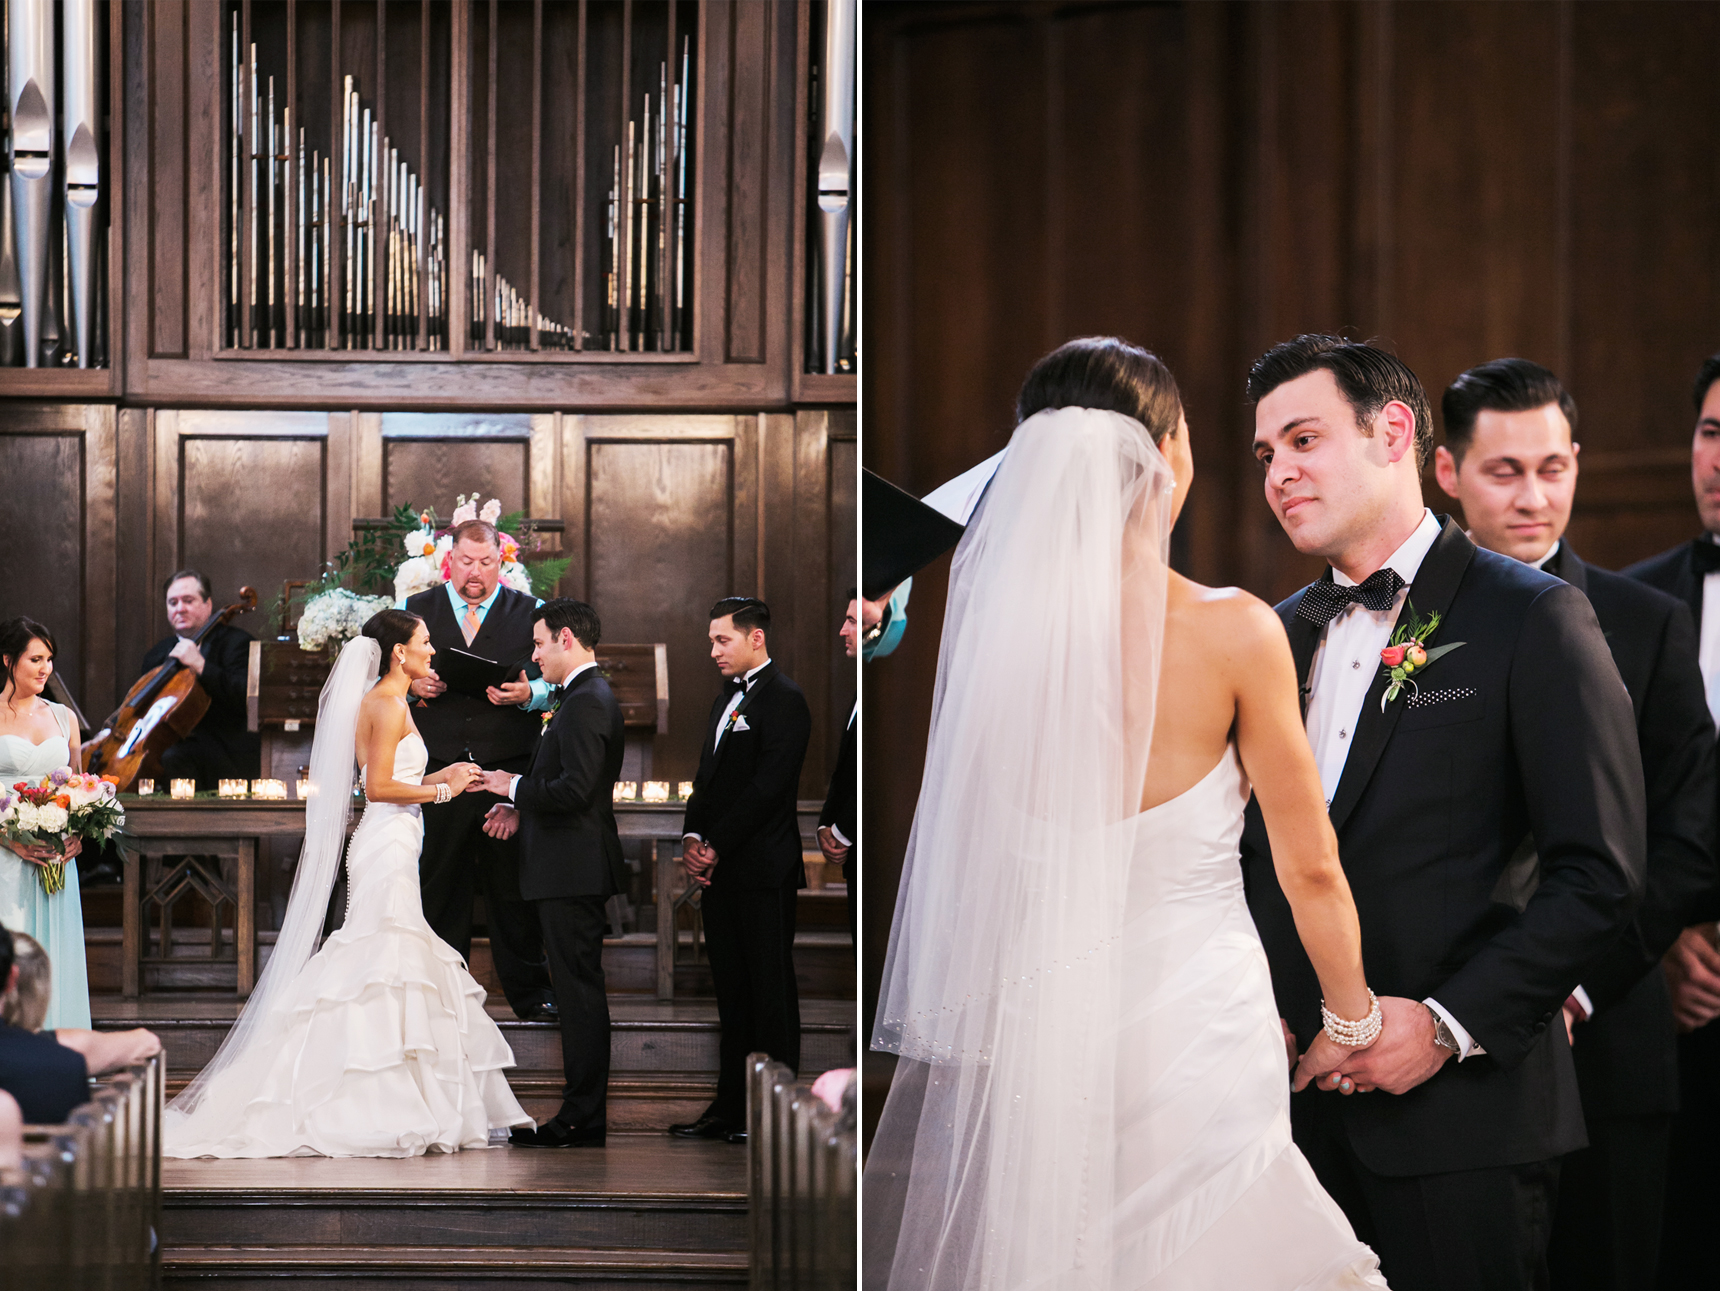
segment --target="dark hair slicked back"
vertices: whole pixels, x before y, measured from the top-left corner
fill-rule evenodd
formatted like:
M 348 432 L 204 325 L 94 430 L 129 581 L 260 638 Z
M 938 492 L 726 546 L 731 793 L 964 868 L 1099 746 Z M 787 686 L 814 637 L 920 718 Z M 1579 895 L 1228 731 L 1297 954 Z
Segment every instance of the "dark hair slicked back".
M 534 610 L 530 620 L 534 623 L 543 622 L 552 636 L 558 636 L 562 629 L 570 630 L 577 641 L 587 650 L 594 651 L 601 638 L 601 626 L 599 616 L 593 607 L 586 603 L 572 598 L 560 597 L 546 601 Z
M 741 631 L 748 634 L 756 628 L 768 634 L 770 626 L 770 610 L 762 600 L 750 597 L 725 597 L 712 606 L 709 617 L 713 621 L 731 615 L 733 623 Z
M 1072 407 L 1114 411 L 1142 423 L 1156 444 L 1176 429 L 1183 409 L 1174 375 L 1156 355 L 1117 337 L 1087 337 L 1071 340 L 1039 360 L 1030 371 L 1020 391 L 1016 408 L 1018 424 L 1043 410 Z
M 1355 414 L 1358 426 L 1367 434 L 1370 422 L 1389 402 L 1398 401 L 1410 408 L 1415 420 L 1416 468 L 1423 468 L 1432 451 L 1433 423 L 1430 402 L 1416 374 L 1398 357 L 1377 346 L 1332 335 L 1306 334 L 1274 346 L 1254 362 L 1247 379 L 1247 398 L 1254 406 L 1278 387 L 1316 370 L 1329 371 Z
M 1695 409 L 1699 416 L 1708 393 L 1715 381 L 1720 380 L 1720 352 L 1709 356 L 1701 365 L 1693 388 L 1693 403 Z
M 1476 366 L 1459 375 L 1447 388 L 1442 397 L 1442 411 L 1447 448 L 1459 462 L 1469 447 L 1478 415 L 1483 411 L 1526 412 L 1557 403 L 1574 437 L 1578 418 L 1576 402 L 1552 371 L 1527 359 L 1501 358 Z
M 410 641 L 423 620 L 415 613 L 397 608 L 390 608 L 379 611 L 367 621 L 362 630 L 363 635 L 378 641 L 381 649 L 378 678 L 386 676 L 393 666 L 392 650 L 396 644 L 403 645 Z

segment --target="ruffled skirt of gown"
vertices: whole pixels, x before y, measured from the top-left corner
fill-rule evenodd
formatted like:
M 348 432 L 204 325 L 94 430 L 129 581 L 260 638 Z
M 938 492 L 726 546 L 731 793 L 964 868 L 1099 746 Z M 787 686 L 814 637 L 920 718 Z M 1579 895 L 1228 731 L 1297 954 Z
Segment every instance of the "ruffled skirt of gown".
M 401 1157 L 489 1146 L 491 1128 L 531 1124 L 503 1075 L 515 1060 L 498 1027 L 484 1011 L 485 991 L 470 975 L 461 957 L 431 930 L 422 913 L 418 869 L 423 827 L 417 808 L 372 804 L 367 809 L 347 851 L 350 892 L 346 922 L 307 963 L 276 1019 L 266 1020 L 247 1052 L 213 1080 L 190 1115 L 169 1109 L 164 1134 L 167 1157 L 267 1157 L 299 1155 Z

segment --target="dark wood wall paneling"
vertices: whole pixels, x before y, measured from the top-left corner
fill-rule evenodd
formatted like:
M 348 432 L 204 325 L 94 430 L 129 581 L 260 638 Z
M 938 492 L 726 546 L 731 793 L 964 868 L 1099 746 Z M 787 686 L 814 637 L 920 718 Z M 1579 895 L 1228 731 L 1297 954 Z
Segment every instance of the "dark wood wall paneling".
M 865 6 L 866 463 L 919 494 L 1003 446 L 1017 383 L 1038 355 L 1073 335 L 1116 332 L 1162 353 L 1180 378 L 1191 427 L 1198 476 L 1176 538 L 1176 560 L 1193 577 L 1279 600 L 1319 570 L 1293 550 L 1266 507 L 1246 445 L 1253 426 L 1241 394 L 1248 363 L 1269 344 L 1310 329 L 1380 337 L 1416 369 L 1434 400 L 1463 368 L 1503 354 L 1527 355 L 1559 370 L 1581 406 L 1582 475 L 1571 538 L 1587 557 L 1614 568 L 1684 539 L 1696 528 L 1688 482 L 1689 384 L 1702 357 L 1720 348 L 1720 91 L 1707 69 L 1720 42 L 1720 12 L 1711 5 L 1549 1 L 1431 4 L 1318 0 L 1293 5 L 988 3 Z M 867 961 L 874 983 L 921 771 L 948 560 L 917 578 L 905 645 L 869 669 Z M 1451 509 L 1429 480 L 1429 504 Z

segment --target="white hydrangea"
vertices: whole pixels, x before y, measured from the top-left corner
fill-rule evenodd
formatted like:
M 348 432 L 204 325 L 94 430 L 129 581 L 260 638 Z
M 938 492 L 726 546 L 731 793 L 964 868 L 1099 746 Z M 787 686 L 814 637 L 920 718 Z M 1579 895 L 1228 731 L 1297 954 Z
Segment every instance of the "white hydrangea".
M 13 805 L 12 814 L 14 825 L 21 832 L 30 832 L 41 828 L 38 808 L 29 802 L 20 799 Z
M 298 637 L 301 648 L 308 651 L 319 650 L 330 644 L 338 644 L 359 635 L 365 623 L 376 613 L 391 606 L 394 602 L 386 596 L 368 597 L 358 595 L 344 588 L 337 588 L 313 598 L 307 602 L 298 626 Z
M 394 580 L 396 601 L 402 601 L 419 592 L 435 587 L 442 582 L 439 562 L 427 557 L 417 557 L 406 560 L 397 570 Z
M 50 802 L 35 808 L 36 822 L 34 828 L 52 833 L 63 832 L 69 823 L 69 815 L 66 809 Z

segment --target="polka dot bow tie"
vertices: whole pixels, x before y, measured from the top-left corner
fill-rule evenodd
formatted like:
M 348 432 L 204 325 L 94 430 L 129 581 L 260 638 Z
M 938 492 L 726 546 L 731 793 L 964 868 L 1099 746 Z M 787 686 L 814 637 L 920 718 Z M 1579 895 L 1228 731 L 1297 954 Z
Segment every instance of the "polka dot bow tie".
M 1359 603 L 1369 610 L 1377 613 L 1392 609 L 1397 593 L 1407 584 L 1395 570 L 1387 567 L 1377 571 L 1358 585 L 1342 586 L 1329 579 L 1321 579 L 1308 588 L 1296 610 L 1297 617 L 1323 628 L 1351 603 Z

